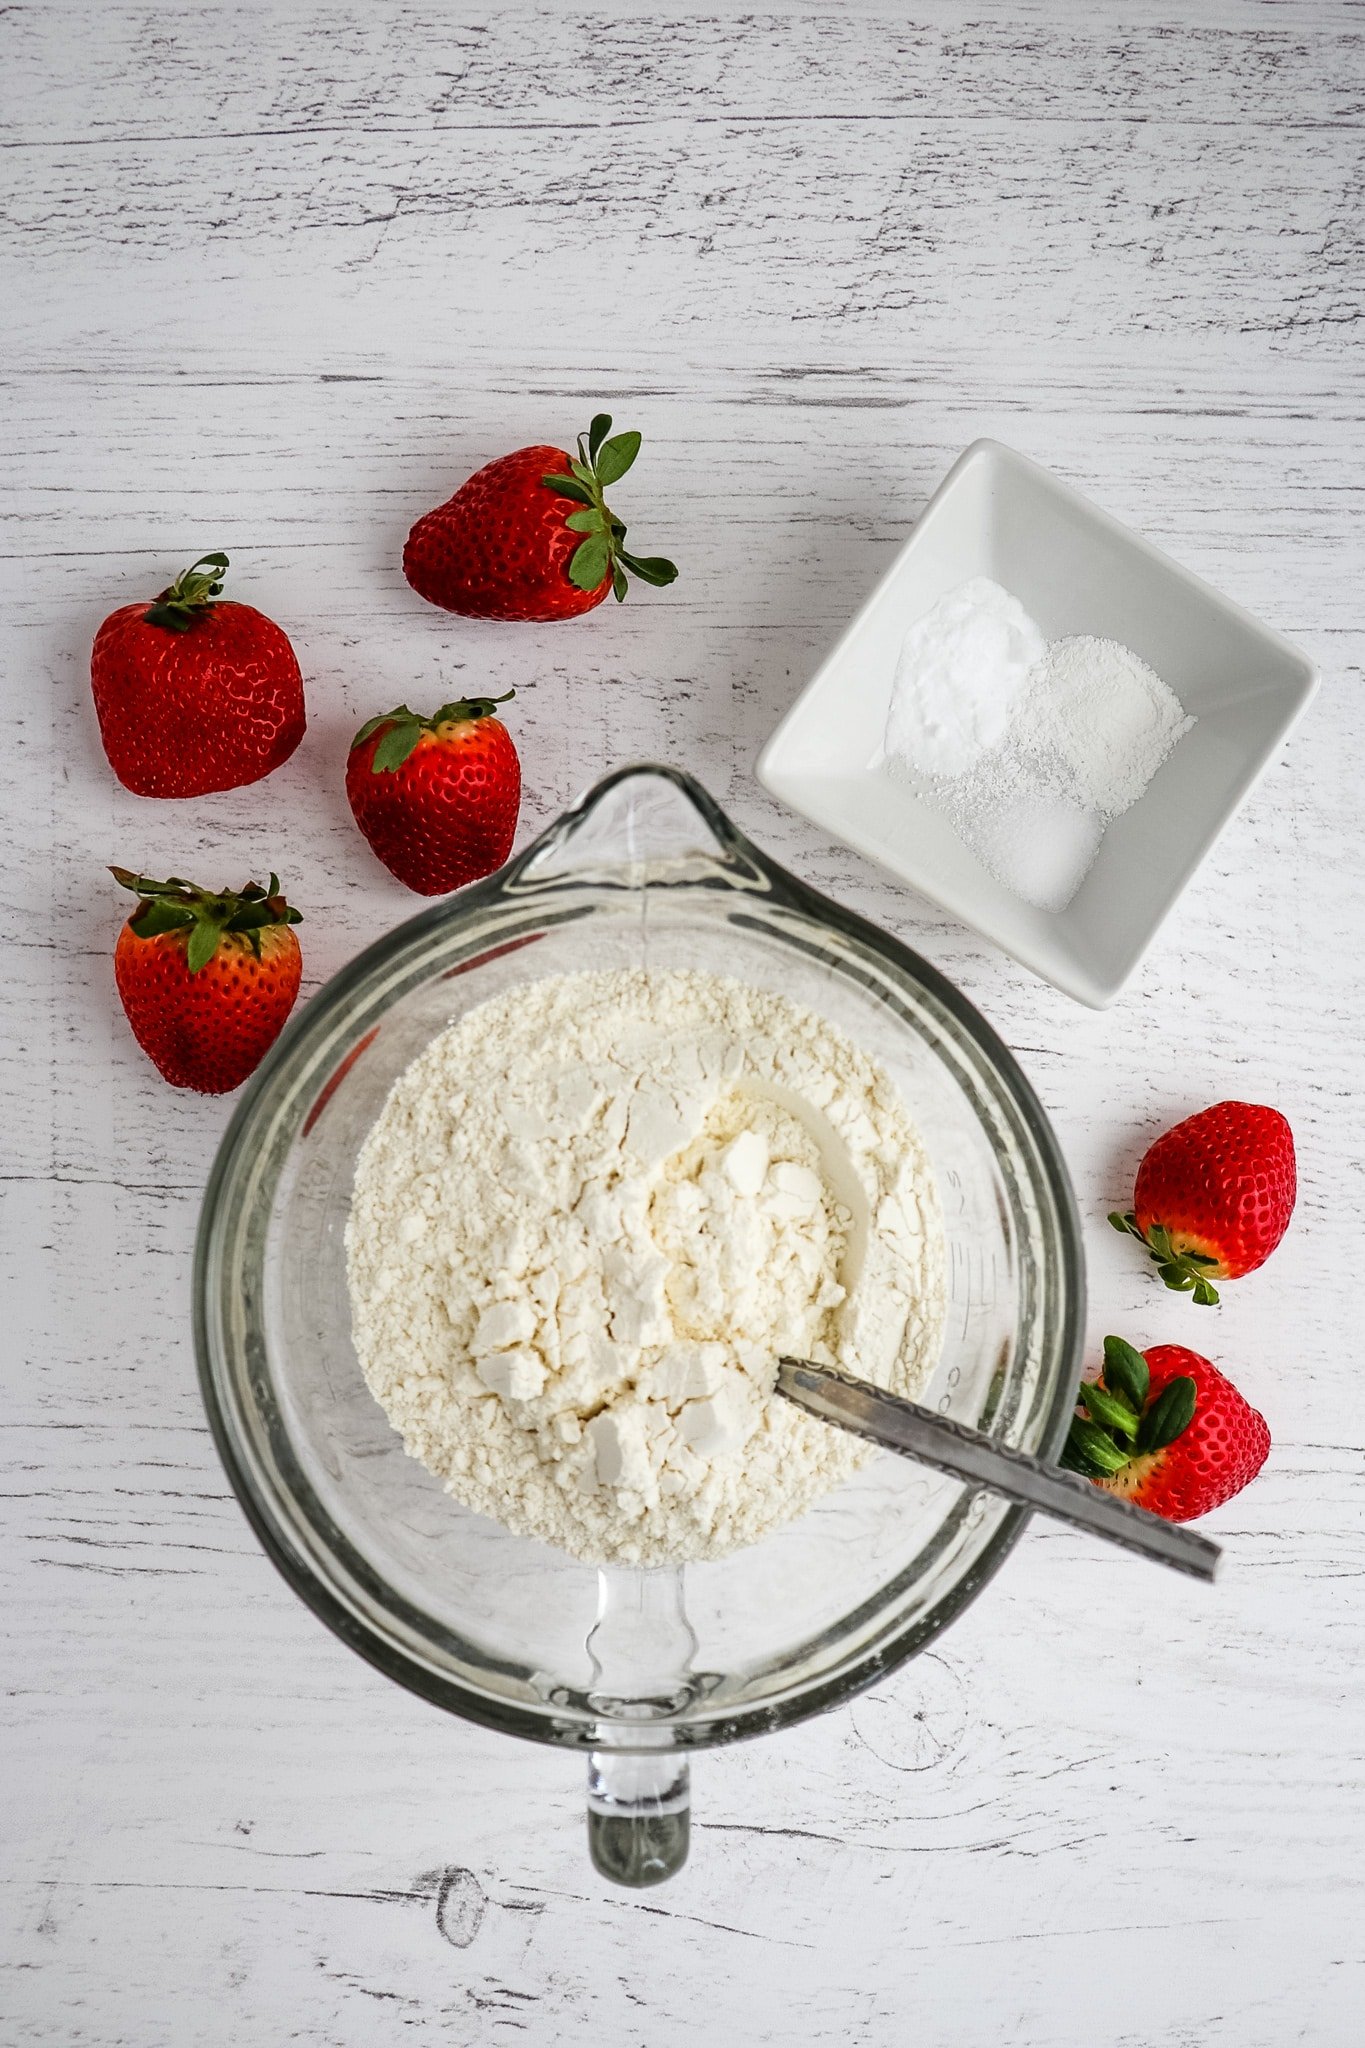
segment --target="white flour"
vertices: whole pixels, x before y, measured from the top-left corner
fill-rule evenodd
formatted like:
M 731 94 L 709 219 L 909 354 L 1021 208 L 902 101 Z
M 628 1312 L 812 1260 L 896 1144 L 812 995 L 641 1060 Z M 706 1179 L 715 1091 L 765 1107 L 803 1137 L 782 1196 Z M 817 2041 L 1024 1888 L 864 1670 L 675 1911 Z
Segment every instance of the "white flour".
M 466 1505 L 587 1559 L 653 1564 L 716 1556 L 797 1515 L 866 1460 L 868 1449 L 771 1394 L 780 1351 L 840 1364 L 907 1394 L 923 1388 L 939 1351 L 944 1308 L 942 1231 L 929 1162 L 890 1077 L 825 1020 L 781 997 L 703 973 L 640 970 L 550 978 L 484 1003 L 438 1037 L 398 1080 L 360 1155 L 347 1243 L 355 1345 L 369 1384 L 407 1446 Z
M 948 817 L 960 837 L 997 879 L 1026 901 L 1051 912 L 1065 908 L 1094 861 L 1106 826 L 1136 802 L 1177 741 L 1193 724 L 1166 683 L 1120 643 L 1083 635 L 1048 644 L 1017 600 L 989 579 L 974 578 L 946 595 L 907 631 L 894 677 L 883 751 L 887 766 Z

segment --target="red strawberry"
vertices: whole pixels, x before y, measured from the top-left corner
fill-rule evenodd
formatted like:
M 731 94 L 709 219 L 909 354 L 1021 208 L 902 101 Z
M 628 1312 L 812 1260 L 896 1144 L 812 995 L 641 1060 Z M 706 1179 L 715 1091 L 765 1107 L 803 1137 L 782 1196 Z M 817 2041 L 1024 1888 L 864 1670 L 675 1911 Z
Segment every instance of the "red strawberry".
M 160 884 L 118 867 L 110 870 L 121 885 L 136 892 L 142 900 L 119 934 L 113 963 L 119 995 L 137 1041 L 171 1085 L 213 1094 L 234 1090 L 254 1070 L 279 1033 L 297 997 L 301 974 L 301 951 L 291 926 L 300 921 L 300 913 L 285 903 L 273 873 L 266 889 L 252 882 L 239 892 L 209 892 L 175 878 Z
M 1260 1267 L 1279 1243 L 1292 1215 L 1296 1194 L 1296 1161 L 1291 1127 L 1278 1110 L 1229 1100 L 1183 1120 L 1154 1143 L 1141 1162 L 1135 1184 L 1133 1212 L 1108 1217 L 1115 1228 L 1132 1234 L 1145 1244 L 1169 1288 L 1193 1292 L 1195 1301 L 1206 1306 L 1218 1302 L 1212 1279 L 1239 1277 Z
M 249 784 L 271 772 L 292 754 L 306 730 L 303 685 L 298 663 L 284 631 L 254 608 L 232 602 L 215 603 L 229 558 L 217 552 L 201 558 L 153 603 L 128 604 L 105 619 L 97 634 L 91 657 L 91 683 L 105 751 L 118 779 L 138 795 L 165 797 L 196 796 Z
M 603 493 L 632 467 L 642 441 L 638 431 L 610 437 L 610 415 L 596 415 L 586 438 L 579 436 L 577 457 L 544 444 L 519 450 L 481 468 L 446 502 L 420 518 L 409 532 L 403 559 L 405 576 L 422 597 L 452 612 L 488 619 L 552 621 L 576 616 L 600 604 L 611 589 L 620 602 L 628 591 L 627 570 L 656 587 L 674 582 L 677 568 L 664 558 L 639 558 L 623 550 L 626 528 L 607 508 Z
M 1080 1384 L 1080 1402 L 1087 1413 L 1073 1420 L 1061 1462 L 1105 1489 L 1171 1521 L 1190 1521 L 1231 1499 L 1257 1475 L 1269 1454 L 1270 1436 L 1266 1422 L 1217 1368 L 1199 1354 L 1178 1345 L 1159 1345 L 1142 1354 L 1118 1337 L 1107 1337 L 1102 1378 Z
M 456 700 L 426 719 L 403 705 L 363 724 L 351 746 L 346 773 L 347 796 L 357 823 L 376 855 L 397 878 L 419 894 L 445 893 L 494 871 L 508 859 L 515 833 L 521 790 L 520 764 L 512 739 L 493 711 L 505 698 Z

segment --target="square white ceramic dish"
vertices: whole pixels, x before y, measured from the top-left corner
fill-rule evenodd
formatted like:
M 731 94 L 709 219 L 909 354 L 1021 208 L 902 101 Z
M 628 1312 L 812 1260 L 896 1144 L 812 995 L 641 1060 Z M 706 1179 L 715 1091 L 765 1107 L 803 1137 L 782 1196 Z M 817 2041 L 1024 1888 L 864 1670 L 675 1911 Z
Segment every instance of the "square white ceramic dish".
M 1192 875 L 1317 690 L 1318 671 L 1300 651 L 1031 461 L 995 441 L 977 440 L 955 462 L 887 573 L 769 740 L 758 763 L 758 778 L 773 795 L 909 883 L 1053 984 L 1094 1008 L 1109 1005 L 1129 978 Z M 973 576 L 988 576 L 1016 595 L 1049 639 L 1088 633 L 1126 643 L 1166 681 L 1195 720 L 1136 804 L 1108 828 L 1093 865 L 1068 907 L 1056 913 L 1031 907 L 993 878 L 940 814 L 878 767 L 896 659 L 905 629 L 943 594 Z

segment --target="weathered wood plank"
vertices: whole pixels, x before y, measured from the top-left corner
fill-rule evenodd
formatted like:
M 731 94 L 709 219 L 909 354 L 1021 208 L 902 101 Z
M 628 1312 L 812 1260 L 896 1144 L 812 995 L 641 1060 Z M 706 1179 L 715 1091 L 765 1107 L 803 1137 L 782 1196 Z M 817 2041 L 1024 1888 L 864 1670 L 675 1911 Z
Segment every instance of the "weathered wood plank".
M 1353 2042 L 1365 1986 L 1362 1432 L 1353 1401 L 1365 899 L 1361 846 L 1362 150 L 1365 49 L 1358 9 L 1317 0 L 1130 0 L 1120 26 L 1077 0 L 1032 4 L 718 8 L 266 5 L 238 18 L 73 1 L 0 12 L 4 285 L 0 833 L 10 930 L 0 1051 L 0 1269 L 7 1337 L 0 1435 L 0 1596 L 5 1603 L 6 1935 L 0 1938 L 0 2036 L 21 2045 L 433 2042 L 866 2044 L 1272 2048 Z M 1230 1564 L 1211 1597 L 1035 1525 L 1007 1571 L 937 1647 L 842 1715 L 699 1763 L 695 1861 L 669 1889 L 635 1901 L 601 1887 L 583 1859 L 578 1763 L 447 1721 L 350 1658 L 275 1579 L 228 1493 L 198 1405 L 184 1309 L 199 1188 L 230 1107 L 165 1091 L 129 1039 L 111 990 L 112 858 L 230 877 L 276 863 L 303 904 L 308 989 L 415 906 L 360 846 L 339 791 L 346 741 L 361 715 L 461 677 L 516 691 L 529 837 L 599 770 L 644 755 L 688 764 L 780 858 L 928 953 L 1016 1045 L 1057 1124 L 1086 1210 L 1094 1334 L 1205 1338 L 1270 1417 L 1277 1445 L 1266 1479 L 1215 1518 Z M 1087 1014 L 764 798 L 750 776 L 757 748 L 962 445 L 983 432 L 1021 445 L 1315 652 L 1327 675 L 1321 700 L 1211 857 L 1128 998 Z M 291 629 L 309 681 L 309 740 L 270 783 L 186 807 L 142 803 L 113 784 L 98 748 L 85 667 L 99 616 L 209 545 L 228 546 L 239 588 Z M 396 567 L 409 519 L 501 446 L 571 433 L 601 399 L 648 433 L 627 516 L 685 566 L 677 590 L 561 629 L 471 627 L 420 607 Z M 1206 1323 L 1155 1289 L 1103 1220 L 1163 1119 L 1228 1092 L 1280 1101 L 1296 1126 L 1305 1174 L 1299 1224 L 1270 1268 Z

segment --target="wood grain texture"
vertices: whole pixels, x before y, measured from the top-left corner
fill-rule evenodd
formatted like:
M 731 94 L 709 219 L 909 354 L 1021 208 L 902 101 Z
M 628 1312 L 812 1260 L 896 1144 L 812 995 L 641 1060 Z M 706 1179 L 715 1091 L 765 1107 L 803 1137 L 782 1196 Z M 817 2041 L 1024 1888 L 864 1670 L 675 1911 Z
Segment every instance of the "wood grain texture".
M 1277 2048 L 1355 2043 L 1365 1982 L 1364 1429 L 1355 1392 L 1365 887 L 1361 850 L 1365 30 L 1358 9 L 1324 0 L 1013 4 L 682 6 L 267 5 L 226 12 L 68 3 L 1 10 L 5 440 L 0 503 L 7 743 L 0 757 L 8 932 L 3 1073 L 5 1836 L 0 2038 L 20 2048 L 243 2044 L 866 2044 Z M 198 1194 L 229 1107 L 164 1090 L 129 1038 L 111 988 L 112 860 L 232 879 L 273 863 L 302 907 L 308 988 L 413 907 L 359 844 L 340 793 L 345 745 L 360 716 L 464 682 L 516 690 L 528 836 L 601 770 L 642 755 L 687 764 L 779 858 L 927 953 L 1014 1044 L 1056 1120 L 1087 1215 L 1095 1333 L 1188 1339 L 1196 1312 L 1159 1292 L 1102 1220 L 1162 1121 L 1223 1094 L 1278 1101 L 1299 1135 L 1304 1195 L 1283 1251 L 1199 1330 L 1270 1419 L 1277 1444 L 1264 1480 L 1212 1519 L 1229 1567 L 1212 1596 L 1035 1525 L 1003 1575 L 935 1649 L 843 1713 L 698 1765 L 695 1857 L 673 1886 L 636 1900 L 600 1885 L 583 1858 L 580 1764 L 446 1720 L 351 1659 L 275 1579 L 224 1486 L 195 1391 L 185 1303 Z M 1090 1015 L 765 799 L 750 773 L 760 742 L 886 562 L 954 453 L 981 432 L 1021 446 L 1314 652 L 1327 677 L 1316 707 L 1207 863 L 1128 996 Z M 291 631 L 310 686 L 309 739 L 270 783 L 183 808 L 139 802 L 112 783 L 98 746 L 85 669 L 98 618 L 213 545 L 233 554 L 235 587 Z M 620 501 L 635 536 L 684 565 L 677 589 L 543 630 L 462 625 L 416 603 L 397 569 L 409 521 L 493 452 L 573 433 L 601 401 L 648 440 Z

